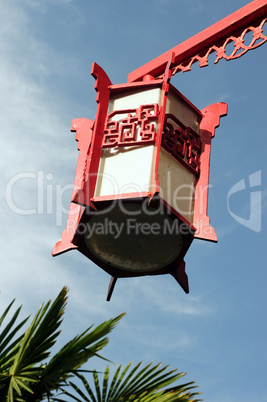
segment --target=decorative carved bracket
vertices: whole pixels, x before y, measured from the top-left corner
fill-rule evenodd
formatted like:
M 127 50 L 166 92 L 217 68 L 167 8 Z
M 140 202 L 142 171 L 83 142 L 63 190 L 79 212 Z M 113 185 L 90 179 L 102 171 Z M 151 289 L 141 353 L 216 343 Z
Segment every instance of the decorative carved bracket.
M 265 17 L 259 25 L 255 27 L 251 26 L 247 28 L 238 36 L 229 36 L 224 42 L 221 46 L 217 45 L 214 45 L 208 48 L 206 52 L 202 52 L 181 63 L 175 67 L 172 71 L 172 76 L 181 71 L 184 72 L 190 71 L 192 66 L 195 62 L 199 62 L 199 67 L 204 67 L 208 66 L 208 59 L 210 55 L 214 52 L 216 52 L 216 59 L 213 64 L 217 64 L 222 58 L 228 61 L 236 59 L 240 57 L 249 51 L 254 49 L 262 45 L 267 41 L 267 37 L 263 33 L 263 27 L 267 20 Z M 254 33 L 253 34 L 250 43 L 247 45 L 245 44 L 246 34 L 248 38 L 250 32 Z M 233 44 L 234 48 L 231 53 L 227 56 L 228 46 L 232 48 Z
M 222 59 L 228 60 L 232 60 L 240 57 L 250 50 L 257 48 L 267 41 L 267 37 L 263 33 L 263 28 L 267 19 L 267 4 L 266 0 L 255 0 L 242 8 L 189 39 L 132 72 L 128 76 L 128 82 L 132 82 L 142 80 L 144 76 L 150 75 L 156 78 L 161 78 L 163 74 L 171 53 L 174 53 L 174 61 L 172 65 L 172 76 L 181 71 L 190 71 L 193 63 L 198 62 L 200 67 L 204 67 L 208 65 L 208 59 L 211 53 L 216 52 L 216 58 L 215 63 Z M 252 31 L 252 38 L 249 44 L 245 44 L 245 40 L 249 35 Z M 233 43 L 234 48 L 228 56 L 228 47 L 232 46 Z
M 220 117 L 227 114 L 227 103 L 215 103 L 202 110 L 203 116 L 200 126 L 201 147 L 202 147 L 200 159 L 200 175 L 196 185 L 195 192 L 194 214 L 193 219 L 193 224 L 196 228 L 195 237 L 206 240 L 217 242 L 217 237 L 214 228 L 210 224 L 210 219 L 207 215 L 208 200 L 209 178 L 210 153 L 211 147 L 211 140 L 214 136 L 215 128 L 219 126 L 220 122 Z

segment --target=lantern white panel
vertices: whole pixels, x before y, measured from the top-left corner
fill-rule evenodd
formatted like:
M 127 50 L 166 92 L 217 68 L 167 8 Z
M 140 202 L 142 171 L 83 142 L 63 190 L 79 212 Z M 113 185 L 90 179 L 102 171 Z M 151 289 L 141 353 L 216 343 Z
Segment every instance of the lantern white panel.
M 118 146 L 107 148 L 103 148 L 101 152 L 100 163 L 94 197 L 119 195 L 129 193 L 137 193 L 150 191 L 153 160 L 155 148 L 154 144 L 146 145 Z M 161 88 L 154 88 L 138 90 L 111 95 L 108 110 L 108 114 L 114 111 L 120 111 L 132 109 L 137 109 L 140 105 L 156 104 L 160 104 Z M 114 115 L 110 121 L 117 121 L 120 123 L 122 120 L 127 118 L 128 113 L 119 113 Z M 136 133 L 136 141 L 140 141 L 140 126 Z M 157 129 L 157 123 L 155 118 L 154 127 L 155 133 Z
M 149 191 L 151 180 L 154 149 L 154 145 L 148 145 L 144 146 L 138 146 L 115 148 L 108 148 L 102 150 L 95 193 L 95 197 L 129 193 L 134 193 L 146 191 Z
M 184 217 L 191 223 L 193 222 L 194 188 L 195 190 L 195 175 L 180 163 L 173 157 L 165 149 L 161 148 L 159 163 L 159 182 L 160 190 L 159 195 L 165 201 L 176 211 Z
M 111 96 L 109 101 L 108 114 L 115 110 L 119 110 L 137 108 L 141 105 L 152 104 L 150 103 L 155 103 L 159 104 L 161 95 L 161 88 L 146 89 L 145 91 L 142 87 L 142 90 L 137 90 L 126 93 L 117 94 L 116 96 Z
M 170 91 L 168 94 L 166 108 L 166 114 L 171 114 L 178 118 L 186 127 L 190 127 L 192 129 L 199 134 L 199 124 L 201 120 L 201 112 L 182 97 L 182 95 L 178 96 L 179 92 L 171 87 L 170 86 Z

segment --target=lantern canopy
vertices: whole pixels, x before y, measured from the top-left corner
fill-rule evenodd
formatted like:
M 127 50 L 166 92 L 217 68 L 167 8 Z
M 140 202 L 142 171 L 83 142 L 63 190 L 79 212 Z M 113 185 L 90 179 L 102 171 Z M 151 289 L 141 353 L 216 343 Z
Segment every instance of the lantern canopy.
M 176 89 L 170 83 L 172 56 L 168 62 L 162 80 L 147 76 L 141 81 L 113 86 L 106 74 L 95 62 L 92 68 L 92 74 L 96 80 L 97 101 L 98 105 L 95 121 L 84 119 L 73 120 L 71 130 L 76 131 L 79 153 L 76 175 L 67 226 L 62 235 L 62 239 L 54 247 L 53 256 L 75 248 L 112 276 L 107 298 L 110 299 L 117 278 L 170 273 L 176 279 L 186 293 L 190 292 L 185 268 L 184 257 L 194 237 L 216 241 L 216 236 L 207 216 L 207 207 L 210 149 L 211 139 L 214 135 L 215 127 L 219 125 L 219 118 L 227 112 L 227 105 L 222 103 L 212 105 L 201 112 Z

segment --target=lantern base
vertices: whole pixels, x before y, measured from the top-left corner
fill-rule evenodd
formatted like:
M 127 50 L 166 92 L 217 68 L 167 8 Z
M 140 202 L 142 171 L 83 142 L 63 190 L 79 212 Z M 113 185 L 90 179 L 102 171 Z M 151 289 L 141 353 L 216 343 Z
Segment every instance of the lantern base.
M 144 272 L 148 273 L 164 267 L 170 264 L 177 256 L 181 251 L 183 243 L 183 238 L 181 234 L 178 219 L 174 220 L 164 212 L 156 210 L 153 208 L 148 208 L 146 203 L 141 204 L 128 202 L 111 207 L 110 211 L 104 213 L 96 213 L 88 220 L 84 237 L 84 241 L 89 251 L 102 261 L 109 264 L 113 267 L 128 272 Z
M 108 273 L 114 278 L 121 278 L 149 275 L 171 274 L 188 294 L 188 283 L 184 268 L 180 269 L 184 257 L 194 237 L 194 229 L 175 215 L 163 203 L 160 198 L 156 199 L 141 198 L 139 199 L 126 200 L 100 201 L 94 204 L 97 210 L 86 208 L 83 213 L 73 240 L 74 244 L 78 250 Z M 109 294 L 111 295 L 116 282 L 115 279 L 111 282 Z

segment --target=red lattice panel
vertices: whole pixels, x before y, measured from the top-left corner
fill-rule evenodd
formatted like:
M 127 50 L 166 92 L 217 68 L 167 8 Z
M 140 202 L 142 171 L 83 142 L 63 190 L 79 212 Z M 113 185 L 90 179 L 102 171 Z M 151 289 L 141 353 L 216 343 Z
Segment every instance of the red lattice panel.
M 158 104 L 148 104 L 146 105 L 142 105 L 135 109 L 116 110 L 109 114 L 106 119 L 102 144 L 102 148 L 123 147 L 150 144 L 155 142 L 158 118 L 159 114 L 159 108 Z M 121 118 L 119 117 L 127 114 L 127 118 Z
M 164 127 L 162 139 L 162 147 L 172 154 L 171 155 L 196 175 L 199 175 L 200 166 L 201 142 L 200 137 L 194 130 L 189 127 L 187 127 L 174 116 L 171 114 L 166 114 Z

